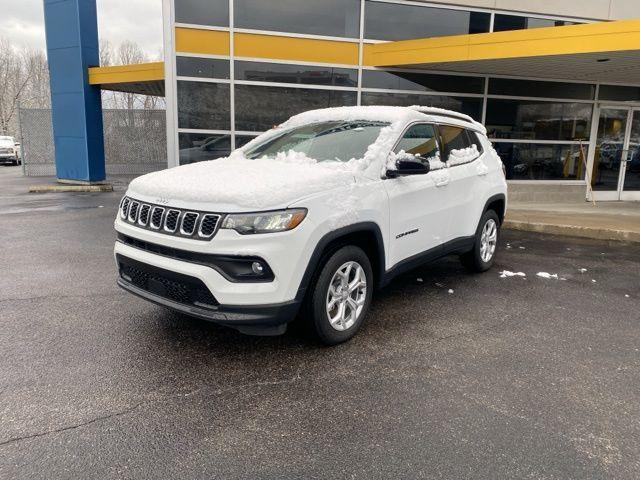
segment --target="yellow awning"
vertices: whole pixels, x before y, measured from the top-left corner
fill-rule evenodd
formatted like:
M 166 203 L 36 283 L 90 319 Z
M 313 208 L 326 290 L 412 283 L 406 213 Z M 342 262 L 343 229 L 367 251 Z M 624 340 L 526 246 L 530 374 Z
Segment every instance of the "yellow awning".
M 147 95 L 164 96 L 164 62 L 154 62 L 150 63 L 89 68 L 88 75 L 90 85 L 98 85 L 104 90 L 109 90 L 143 94 Z
M 364 65 L 380 67 L 407 67 L 419 69 L 484 74 L 497 74 L 530 77 L 640 84 L 640 19 L 545 28 L 408 40 L 365 45 Z

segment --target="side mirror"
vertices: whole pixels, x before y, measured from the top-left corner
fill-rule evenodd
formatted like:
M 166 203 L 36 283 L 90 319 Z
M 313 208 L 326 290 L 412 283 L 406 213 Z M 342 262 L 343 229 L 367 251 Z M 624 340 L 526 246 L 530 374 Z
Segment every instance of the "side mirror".
M 404 155 L 397 155 L 395 162 L 395 169 L 388 169 L 386 173 L 387 178 L 396 178 L 401 176 L 422 175 L 429 173 L 430 169 L 430 163 L 426 160 L 421 161 L 421 157 L 408 154 Z

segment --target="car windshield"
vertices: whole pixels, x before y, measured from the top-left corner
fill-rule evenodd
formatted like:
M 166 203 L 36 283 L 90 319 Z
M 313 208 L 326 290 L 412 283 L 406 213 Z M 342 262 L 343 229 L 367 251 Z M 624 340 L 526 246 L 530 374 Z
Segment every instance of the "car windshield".
M 308 157 L 320 161 L 337 161 L 346 162 L 352 159 L 362 158 L 370 145 L 376 141 L 382 128 L 388 125 L 387 123 L 367 121 L 331 121 L 307 125 L 289 130 L 250 149 L 245 152 L 246 158 L 253 159 L 264 157 L 272 158 L 281 153 L 286 153 L 290 151 L 302 153 Z
M 0 146 L 5 147 L 13 147 L 14 145 L 14 141 L 12 137 L 0 137 Z

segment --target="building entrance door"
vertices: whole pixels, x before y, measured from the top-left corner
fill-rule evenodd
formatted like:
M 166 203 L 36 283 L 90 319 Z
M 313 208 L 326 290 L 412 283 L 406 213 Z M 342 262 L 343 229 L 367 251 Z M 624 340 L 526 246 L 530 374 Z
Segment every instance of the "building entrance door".
M 600 106 L 599 111 L 599 119 L 595 149 L 592 162 L 591 178 L 594 200 L 599 201 L 635 200 L 640 202 L 640 107 L 636 108 L 621 106 Z

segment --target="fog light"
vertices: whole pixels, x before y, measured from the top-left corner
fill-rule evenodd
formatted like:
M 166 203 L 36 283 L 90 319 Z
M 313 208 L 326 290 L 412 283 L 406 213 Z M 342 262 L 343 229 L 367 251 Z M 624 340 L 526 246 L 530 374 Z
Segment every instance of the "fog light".
M 261 263 L 256 261 L 252 263 L 252 271 L 257 275 L 262 275 L 264 271 L 264 267 Z

